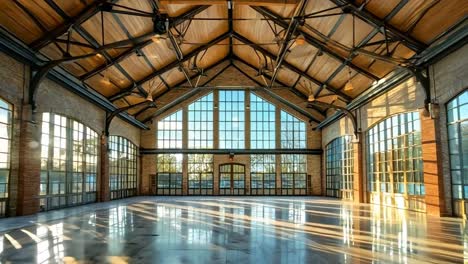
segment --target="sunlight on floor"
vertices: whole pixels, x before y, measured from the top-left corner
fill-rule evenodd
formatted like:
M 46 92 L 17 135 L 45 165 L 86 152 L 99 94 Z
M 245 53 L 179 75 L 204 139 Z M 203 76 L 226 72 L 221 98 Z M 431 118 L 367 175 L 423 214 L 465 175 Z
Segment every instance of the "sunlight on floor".
M 89 262 L 122 263 L 314 263 L 370 263 L 374 262 L 397 263 L 446 263 L 461 262 L 468 257 L 468 244 L 465 221 L 461 219 L 428 217 L 424 214 L 373 205 L 356 204 L 323 198 L 225 197 L 142 197 L 127 205 L 111 204 L 106 208 L 66 216 L 62 219 L 46 221 L 18 229 L 9 230 L 0 236 L 1 262 L 13 261 L 46 263 L 50 262 L 75 263 Z

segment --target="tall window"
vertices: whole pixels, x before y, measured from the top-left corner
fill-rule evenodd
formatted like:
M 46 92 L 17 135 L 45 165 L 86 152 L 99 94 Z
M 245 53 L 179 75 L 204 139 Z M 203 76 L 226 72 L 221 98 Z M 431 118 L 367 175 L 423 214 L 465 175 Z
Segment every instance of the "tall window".
M 353 153 L 352 136 L 343 136 L 335 139 L 327 145 L 325 154 L 326 158 L 326 192 L 327 196 L 349 199 L 353 199 Z
M 305 190 L 307 189 L 306 182 L 307 169 L 306 167 L 307 159 L 307 155 L 295 154 L 282 154 L 281 157 L 281 179 L 283 194 L 306 194 Z
M 219 147 L 222 149 L 241 149 L 245 148 L 245 91 L 230 91 L 219 91 Z
M 375 192 L 398 193 L 413 195 L 424 195 L 423 162 L 421 156 L 421 132 L 420 121 L 418 112 L 410 112 L 393 116 L 382 121 L 377 124 L 367 132 L 368 160 L 367 164 L 368 175 L 369 191 Z
M 305 123 L 292 115 L 284 111 L 281 111 L 281 147 L 287 149 L 306 148 L 306 127 Z
M 274 190 L 276 187 L 276 164 L 275 155 L 251 155 L 251 186 L 252 194 L 274 194 Z
M 251 140 L 251 149 L 272 149 L 276 148 L 275 143 L 275 106 L 252 93 L 250 95 L 250 120 L 251 124 L 250 128 Z
M 213 148 L 213 93 L 211 93 L 196 101 L 188 106 L 188 148 L 205 149 L 209 149 Z
M 117 199 L 136 195 L 137 183 L 137 147 L 127 139 L 119 136 L 111 136 L 109 139 L 109 165 L 110 177 L 109 181 L 111 194 L 111 199 Z
M 158 135 L 157 144 L 158 148 L 182 148 L 182 110 L 180 110 L 158 122 Z
M 41 153 L 41 175 L 40 182 L 41 208 L 44 210 L 89 202 L 94 202 L 96 198 L 96 178 L 97 170 L 98 136 L 96 132 L 78 122 L 56 114 L 50 113 L 43 113 L 42 120 Z
M 0 99 L 0 216 L 4 216 L 6 212 L 6 202 L 8 198 L 8 186 L 10 170 L 10 160 L 11 140 L 12 118 L 12 110 L 10 104 Z
M 188 157 L 188 182 L 189 194 L 212 194 L 213 184 L 213 154 L 189 154 Z
M 448 124 L 448 132 L 450 156 L 450 165 L 452 181 L 452 190 L 454 199 L 468 199 L 468 91 L 465 91 L 447 104 Z
M 177 194 L 178 195 L 182 194 L 182 176 L 183 154 L 159 154 L 157 157 L 157 194 L 169 195 L 169 194 L 173 195 Z

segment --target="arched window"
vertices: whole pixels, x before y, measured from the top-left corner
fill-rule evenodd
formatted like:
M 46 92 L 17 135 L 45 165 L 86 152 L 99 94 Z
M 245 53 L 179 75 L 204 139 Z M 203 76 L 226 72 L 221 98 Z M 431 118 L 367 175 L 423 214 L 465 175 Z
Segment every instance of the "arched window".
M 396 115 L 383 120 L 377 124 L 367 132 L 367 168 L 368 190 L 372 192 L 389 193 L 397 193 L 411 195 L 425 195 L 423 172 L 423 166 L 421 144 L 421 126 L 418 112 L 409 112 Z
M 8 187 L 10 171 L 10 159 L 11 143 L 12 121 L 12 108 L 10 104 L 0 99 L 0 217 L 5 216 L 6 212 L 6 206 L 8 198 Z
M 40 202 L 41 209 L 46 210 L 75 205 L 92 202 L 96 202 L 96 188 L 97 168 L 98 146 L 98 134 L 91 129 L 76 121 L 60 115 L 52 113 L 43 113 L 42 120 L 41 153 Z
M 325 153 L 326 175 L 326 195 L 328 196 L 353 200 L 353 169 L 354 171 L 353 162 L 353 151 L 352 136 L 346 135 L 337 138 L 330 142 L 326 147 Z
M 465 91 L 453 99 L 447 104 L 447 112 L 448 134 L 450 157 L 450 165 L 452 181 L 452 187 L 453 199 L 468 199 L 468 91 Z
M 110 199 L 116 199 L 133 196 L 137 194 L 137 146 L 127 139 L 119 136 L 109 136 L 109 169 Z

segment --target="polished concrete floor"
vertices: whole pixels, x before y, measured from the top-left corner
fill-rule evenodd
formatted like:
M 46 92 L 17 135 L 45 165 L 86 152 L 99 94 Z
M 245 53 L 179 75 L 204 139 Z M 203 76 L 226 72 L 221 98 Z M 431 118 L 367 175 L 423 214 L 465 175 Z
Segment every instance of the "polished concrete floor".
M 432 217 L 421 214 L 369 205 L 358 205 L 327 198 L 279 197 L 139 197 L 42 213 L 34 216 L 4 219 L 0 221 L 0 263 L 7 263 L 221 263 L 378 263 L 461 263 L 468 259 L 468 239 L 466 223 L 461 219 Z

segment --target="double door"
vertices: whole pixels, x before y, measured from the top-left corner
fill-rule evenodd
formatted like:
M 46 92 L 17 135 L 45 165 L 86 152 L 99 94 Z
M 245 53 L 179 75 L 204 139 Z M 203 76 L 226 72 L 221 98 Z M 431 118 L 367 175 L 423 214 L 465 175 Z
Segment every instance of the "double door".
M 219 170 L 219 195 L 245 195 L 245 165 L 233 163 L 225 164 L 220 165 Z

